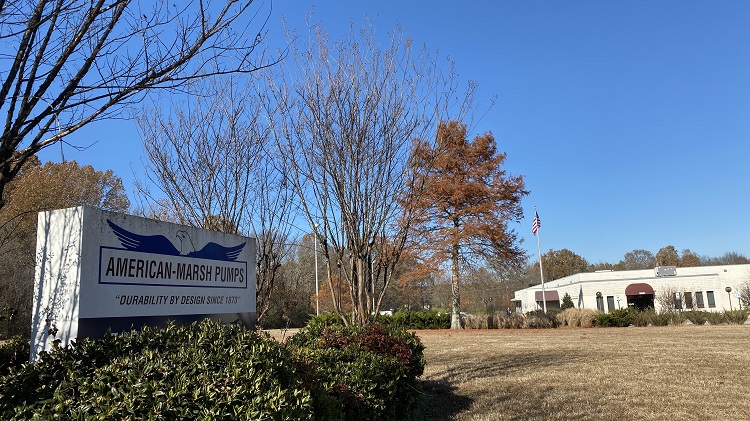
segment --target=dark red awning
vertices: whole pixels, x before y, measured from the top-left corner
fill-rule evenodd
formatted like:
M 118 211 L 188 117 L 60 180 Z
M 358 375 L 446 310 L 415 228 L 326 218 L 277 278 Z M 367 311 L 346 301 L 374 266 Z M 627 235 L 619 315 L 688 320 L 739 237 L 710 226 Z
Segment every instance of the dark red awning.
M 544 294 L 544 298 L 545 298 L 547 302 L 552 301 L 559 301 L 559 295 L 557 291 L 555 290 L 546 290 Z M 535 301 L 539 302 L 543 301 L 542 292 L 543 291 L 535 291 Z
M 652 287 L 648 284 L 644 283 L 634 283 L 636 284 L 631 284 L 626 287 L 625 292 L 625 296 L 640 295 L 653 295 L 654 291 Z

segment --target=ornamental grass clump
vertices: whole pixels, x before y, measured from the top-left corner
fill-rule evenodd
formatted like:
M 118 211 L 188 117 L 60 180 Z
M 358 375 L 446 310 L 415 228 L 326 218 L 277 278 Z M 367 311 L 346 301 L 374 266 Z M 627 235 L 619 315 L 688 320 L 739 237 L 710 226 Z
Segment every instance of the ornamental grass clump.
M 596 310 L 588 309 L 568 308 L 557 314 L 556 318 L 560 326 L 575 327 L 593 327 L 596 317 L 600 313 Z

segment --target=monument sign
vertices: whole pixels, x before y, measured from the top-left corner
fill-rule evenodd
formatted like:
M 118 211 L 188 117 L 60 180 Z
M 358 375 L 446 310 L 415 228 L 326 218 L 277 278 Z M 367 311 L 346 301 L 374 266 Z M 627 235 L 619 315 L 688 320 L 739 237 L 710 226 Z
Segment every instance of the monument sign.
M 249 327 L 254 327 L 256 312 L 256 280 L 255 276 L 256 246 L 255 239 L 84 207 L 77 207 L 40 213 L 38 218 L 36 267 L 31 340 L 31 361 L 42 350 L 50 350 L 53 340 L 59 340 L 63 346 L 77 338 L 101 336 L 107 332 L 117 333 L 148 325 L 165 325 L 168 320 L 185 323 L 208 318 L 229 322 L 239 321 Z

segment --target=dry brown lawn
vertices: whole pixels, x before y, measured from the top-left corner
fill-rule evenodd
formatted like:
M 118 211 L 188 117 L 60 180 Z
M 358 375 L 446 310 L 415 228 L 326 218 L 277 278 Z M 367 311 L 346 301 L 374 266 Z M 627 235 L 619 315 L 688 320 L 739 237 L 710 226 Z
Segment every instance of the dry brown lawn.
M 423 377 L 427 404 L 424 410 L 424 420 L 750 420 L 750 326 L 703 326 L 520 330 L 417 331 L 426 348 L 425 355 L 427 363 Z

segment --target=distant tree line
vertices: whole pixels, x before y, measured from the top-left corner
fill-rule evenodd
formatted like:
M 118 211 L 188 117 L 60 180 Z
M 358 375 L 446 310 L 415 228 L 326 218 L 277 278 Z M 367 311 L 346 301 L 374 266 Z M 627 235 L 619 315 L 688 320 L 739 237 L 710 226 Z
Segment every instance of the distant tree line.
M 701 256 L 689 249 L 684 249 L 680 253 L 672 244 L 659 249 L 655 255 L 650 251 L 638 249 L 627 252 L 619 262 L 615 263 L 604 262 L 590 263 L 583 257 L 567 249 L 555 250 L 550 250 L 542 255 L 542 262 L 545 281 L 549 281 L 578 273 L 611 270 L 619 271 L 626 270 L 652 269 L 657 266 L 666 266 L 687 267 L 744 264 L 750 263 L 750 259 L 737 252 L 727 252 L 717 257 Z M 536 284 L 541 282 L 539 275 L 539 262 L 536 261 L 527 266 L 526 271 L 530 273 L 529 278 L 529 284 Z M 533 273 L 536 273 L 536 280 L 533 280 Z

